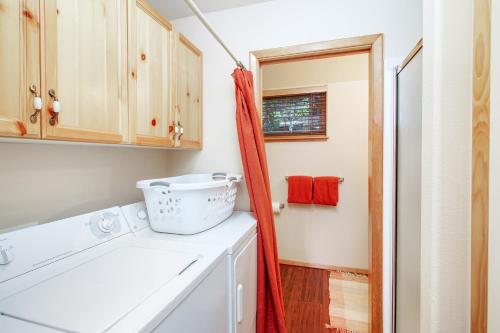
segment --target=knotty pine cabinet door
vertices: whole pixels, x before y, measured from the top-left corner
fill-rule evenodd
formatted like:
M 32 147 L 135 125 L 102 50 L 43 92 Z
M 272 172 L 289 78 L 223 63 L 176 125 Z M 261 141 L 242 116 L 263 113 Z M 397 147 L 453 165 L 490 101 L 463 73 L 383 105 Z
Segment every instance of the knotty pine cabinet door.
M 40 113 L 35 113 L 34 104 L 35 94 L 39 94 L 41 90 L 40 83 L 40 9 L 38 0 L 0 0 L 0 101 L 0 136 L 35 138 L 41 138 Z M 36 93 L 31 93 L 30 88 L 32 84 Z
M 129 80 L 129 90 L 130 136 L 132 143 L 140 145 L 169 147 L 174 144 L 169 130 L 173 98 L 172 93 L 172 48 L 173 36 L 171 23 L 166 20 L 152 7 L 147 2 L 140 0 L 130 0 L 129 5 L 129 53 L 130 57 Z
M 43 137 L 49 139 L 93 142 L 120 143 L 128 140 L 127 58 L 126 42 L 127 14 L 126 2 L 121 0 L 45 0 L 45 91 L 45 114 L 43 126 Z
M 176 136 L 176 146 L 183 148 L 202 149 L 202 120 L 202 52 L 198 49 L 185 37 L 181 34 L 177 33 L 176 40 L 176 56 L 175 60 L 176 72 L 175 80 L 176 86 L 176 96 L 174 112 L 174 120 L 176 129 L 179 133 Z

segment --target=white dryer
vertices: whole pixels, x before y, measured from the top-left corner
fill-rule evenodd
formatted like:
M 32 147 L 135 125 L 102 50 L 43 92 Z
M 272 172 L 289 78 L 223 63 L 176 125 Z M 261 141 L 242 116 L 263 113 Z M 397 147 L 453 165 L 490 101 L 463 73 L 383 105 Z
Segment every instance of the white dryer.
M 179 235 L 153 232 L 149 226 L 147 211 L 144 202 L 140 202 L 121 207 L 123 213 L 130 227 L 139 238 L 162 240 L 187 245 L 192 249 L 202 253 L 208 249 L 223 248 L 226 254 L 227 289 L 228 319 L 228 332 L 241 333 L 254 333 L 256 329 L 257 268 L 257 231 L 256 220 L 250 212 L 234 212 L 230 218 L 209 230 L 193 235 Z

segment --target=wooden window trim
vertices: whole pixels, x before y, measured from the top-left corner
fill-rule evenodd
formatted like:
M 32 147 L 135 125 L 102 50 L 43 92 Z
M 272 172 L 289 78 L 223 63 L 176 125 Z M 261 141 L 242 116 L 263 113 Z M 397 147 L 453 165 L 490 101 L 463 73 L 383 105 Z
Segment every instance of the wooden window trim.
M 297 87 L 281 89 L 272 89 L 264 90 L 262 95 L 263 97 L 276 96 L 280 96 L 300 94 L 319 93 L 328 92 L 328 87 L 325 85 L 321 85 L 319 86 L 313 86 Z
M 330 138 L 329 137 L 328 135 L 269 135 L 264 137 L 264 141 L 267 142 L 285 142 L 289 141 L 300 142 L 311 142 L 326 141 Z
M 314 85 L 312 86 L 294 87 L 290 88 L 280 89 L 270 89 L 262 91 L 262 97 L 279 96 L 299 95 L 303 94 L 322 93 L 328 93 L 328 85 Z M 322 135 L 314 134 L 305 134 L 301 135 L 295 134 L 284 134 L 280 135 L 264 135 L 264 142 L 310 142 L 327 141 L 330 137 L 326 134 Z M 327 107 L 326 105 L 325 116 L 325 122 L 328 118 L 327 111 Z M 327 124 L 325 126 L 326 133 L 328 133 Z

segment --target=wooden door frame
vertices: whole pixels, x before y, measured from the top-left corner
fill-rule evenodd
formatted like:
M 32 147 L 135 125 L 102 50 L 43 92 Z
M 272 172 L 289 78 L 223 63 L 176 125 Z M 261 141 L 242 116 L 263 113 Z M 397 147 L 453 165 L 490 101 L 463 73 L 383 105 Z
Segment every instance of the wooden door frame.
M 261 65 L 279 62 L 285 62 L 326 57 L 337 55 L 349 54 L 355 52 L 366 52 L 370 54 L 369 79 L 369 173 L 368 177 L 369 199 L 369 276 L 370 282 L 369 286 L 370 302 L 370 333 L 382 333 L 383 305 L 382 294 L 383 278 L 383 149 L 383 115 L 384 111 L 383 90 L 384 61 L 383 56 L 383 34 L 375 34 L 293 46 L 256 51 L 250 52 L 250 68 L 253 73 L 254 79 L 255 95 L 258 111 L 262 111 L 262 69 Z

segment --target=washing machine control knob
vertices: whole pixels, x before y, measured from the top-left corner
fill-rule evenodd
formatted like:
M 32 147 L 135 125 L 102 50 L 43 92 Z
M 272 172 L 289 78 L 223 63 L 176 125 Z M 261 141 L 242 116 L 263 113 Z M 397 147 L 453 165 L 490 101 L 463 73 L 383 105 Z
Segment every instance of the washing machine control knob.
M 98 227 L 101 231 L 105 233 L 109 233 L 113 230 L 115 226 L 115 221 L 114 223 L 113 217 L 103 215 L 99 221 L 98 223 Z
M 120 215 L 115 213 L 111 211 L 106 211 L 102 212 L 96 213 L 92 215 L 88 223 L 91 232 L 98 238 L 105 238 L 113 234 L 120 233 L 121 229 Z
M 0 265 L 6 265 L 13 261 L 13 255 L 10 249 L 10 248 L 0 246 Z

